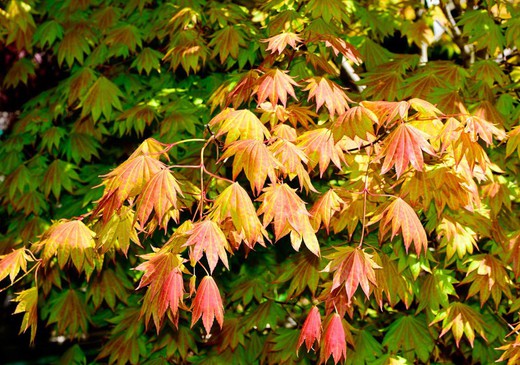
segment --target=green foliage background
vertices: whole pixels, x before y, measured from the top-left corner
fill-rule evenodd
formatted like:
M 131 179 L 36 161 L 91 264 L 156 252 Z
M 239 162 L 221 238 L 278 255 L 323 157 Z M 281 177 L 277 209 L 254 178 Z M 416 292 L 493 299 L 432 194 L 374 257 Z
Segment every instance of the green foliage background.
M 8 254 L 13 248 L 30 247 L 55 219 L 81 217 L 91 211 L 103 192 L 100 177 L 125 160 L 146 137 L 167 143 L 209 135 L 206 125 L 225 104 L 224 97 L 248 70 L 259 67 L 271 57 L 264 40 L 287 29 L 303 33 L 310 30 L 335 35 L 357 46 L 363 60 L 360 65 L 342 66 L 342 55 L 333 55 L 325 46 L 314 45 L 316 53 L 328 54 L 330 71 L 312 65 L 312 60 L 296 57 L 285 64 L 291 76 L 305 77 L 324 74 L 347 88 L 350 99 L 359 100 L 403 100 L 420 97 L 438 106 L 444 113 L 460 114 L 459 102 L 506 132 L 519 129 L 519 83 L 520 9 L 513 1 L 440 1 L 440 5 L 425 6 L 421 1 L 272 0 L 272 1 L 12 0 L 0 3 L 1 106 L 14 117 L 0 137 L 0 254 Z M 318 358 L 301 348 L 298 358 L 294 349 L 324 263 L 306 262 L 315 271 L 308 285 L 295 282 L 295 263 L 311 258 L 296 253 L 287 244 L 258 248 L 246 257 L 242 254 L 230 259 L 231 270 L 217 273 L 222 292 L 228 293 L 225 330 L 213 338 L 204 338 L 199 327 L 190 328 L 187 313 L 182 314 L 179 329 L 166 325 L 158 334 L 138 317 L 143 293 L 134 290 L 140 274 L 133 270 L 141 260 L 137 257 L 163 244 L 168 235 L 156 232 L 142 248 L 133 245 L 127 257 L 115 255 L 105 258 L 104 269 L 114 275 L 113 295 L 97 296 L 92 293 L 97 271 L 89 282 L 71 268 L 47 278 L 39 298 L 40 329 L 46 324 L 52 336 L 65 335 L 71 348 L 62 357 L 63 363 L 312 363 Z M 477 212 L 466 212 L 466 225 L 460 227 L 458 239 L 471 248 L 446 260 L 447 243 L 436 245 L 440 255 L 420 257 L 402 250 L 395 255 L 402 275 L 412 287 L 411 306 L 405 306 L 401 300 L 383 310 L 358 295 L 353 318 L 349 320 L 356 346 L 348 345 L 347 363 L 492 363 L 504 352 L 495 349 L 515 339 L 506 336 L 518 320 L 518 259 L 513 251 L 520 249 L 519 151 L 511 138 L 486 149 L 491 159 L 492 181 L 483 176 L 479 186 L 496 183 L 497 193 L 483 193 L 483 206 Z M 482 304 L 478 296 L 466 300 L 470 283 L 461 284 L 485 253 L 501 262 L 505 285 Z M 482 328 L 487 341 L 477 334 L 473 347 L 464 337 L 458 347 L 451 332 L 439 338 L 443 318 L 438 316 L 456 299 L 468 304 L 479 316 L 471 326 Z M 55 315 L 69 290 L 78 293 L 84 312 L 70 315 L 76 319 L 70 323 Z M 189 163 L 199 152 L 200 145 L 183 144 L 169 150 L 171 160 Z M 433 277 L 441 293 L 433 299 L 421 293 L 426 277 Z M 11 296 L 32 286 L 31 274 L 4 291 Z M 320 237 L 325 246 L 333 246 L 346 239 L 341 234 Z M 428 217 L 430 240 L 439 242 L 434 217 Z M 315 182 L 322 192 L 334 176 Z M 377 231 L 365 239 L 377 247 Z M 429 325 L 437 315 L 441 323 Z

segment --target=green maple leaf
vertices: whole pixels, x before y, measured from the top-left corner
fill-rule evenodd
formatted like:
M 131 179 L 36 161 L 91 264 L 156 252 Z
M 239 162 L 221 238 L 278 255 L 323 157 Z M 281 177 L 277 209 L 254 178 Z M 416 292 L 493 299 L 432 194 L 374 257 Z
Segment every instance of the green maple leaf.
M 94 121 L 98 120 L 102 113 L 106 120 L 112 120 L 112 112 L 114 108 L 118 110 L 122 109 L 120 98 L 123 98 L 123 95 L 119 88 L 111 81 L 102 75 L 96 81 L 90 88 L 87 93 L 81 101 L 82 111 L 82 117 L 91 114 Z
M 440 306 L 445 307 L 449 306 L 449 300 L 448 295 L 452 295 L 457 296 L 456 291 L 453 284 L 458 283 L 452 270 L 433 270 L 432 274 L 425 273 L 425 275 L 419 278 L 419 284 L 417 288 L 417 297 L 419 301 L 419 305 L 416 312 L 420 312 L 423 308 L 428 308 L 436 313 Z
M 390 352 L 396 352 L 400 351 L 403 356 L 411 361 L 417 358 L 426 364 L 431 355 L 435 345 L 434 339 L 423 314 L 415 316 L 402 316 L 392 323 L 389 327 L 385 335 L 382 346 L 386 346 Z
M 54 295 L 49 302 L 48 306 L 43 308 L 43 316 L 48 318 L 47 323 L 51 324 L 55 323 L 58 334 L 67 335 L 74 337 L 78 337 L 87 332 L 88 315 L 87 311 L 87 307 L 85 299 L 85 294 L 75 289 L 68 289 Z
M 55 20 L 49 20 L 38 27 L 34 35 L 33 40 L 34 43 L 38 43 L 43 49 L 47 45 L 52 46 L 56 40 L 61 40 L 64 34 L 64 30 L 62 26 Z
M 373 361 L 381 357 L 383 353 L 383 347 L 372 335 L 367 329 L 361 329 L 354 338 L 354 351 L 348 353 L 346 361 L 346 365 L 372 364 Z

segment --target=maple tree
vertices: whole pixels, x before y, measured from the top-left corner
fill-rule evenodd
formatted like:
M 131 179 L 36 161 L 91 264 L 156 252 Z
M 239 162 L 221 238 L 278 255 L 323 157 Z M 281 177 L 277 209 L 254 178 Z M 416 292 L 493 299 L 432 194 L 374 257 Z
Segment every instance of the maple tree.
M 22 110 L 0 140 L 0 290 L 11 299 L 11 309 L 30 343 L 41 341 L 40 332 L 66 339 L 61 362 L 127 364 L 269 364 L 314 363 L 377 364 L 517 362 L 520 357 L 520 302 L 518 290 L 520 271 L 520 100 L 520 8 L 513 2 L 389 2 L 328 0 L 214 1 L 62 1 L 10 0 L 0 11 L 0 45 L 6 66 L 2 95 Z M 52 74 L 52 84 L 42 84 L 46 73 Z

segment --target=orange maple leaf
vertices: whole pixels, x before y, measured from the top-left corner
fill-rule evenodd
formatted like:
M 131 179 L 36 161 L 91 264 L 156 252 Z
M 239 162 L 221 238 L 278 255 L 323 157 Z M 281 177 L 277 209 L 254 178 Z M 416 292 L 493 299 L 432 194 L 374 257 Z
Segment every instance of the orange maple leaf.
M 304 152 L 299 147 L 288 141 L 280 138 L 273 143 L 269 148 L 275 158 L 279 161 L 283 168 L 283 174 L 288 176 L 290 181 L 297 175 L 301 187 L 305 187 L 305 189 L 312 191 L 316 191 L 312 184 L 310 177 L 303 164 L 307 164 L 308 160 Z
M 170 209 L 178 209 L 177 202 L 177 194 L 183 196 L 182 191 L 177 181 L 168 169 L 162 169 L 149 180 L 143 188 L 143 190 L 137 201 L 137 209 L 136 213 L 142 229 L 146 223 L 153 209 L 160 227 L 166 229 L 166 223 L 163 218 Z
M 224 234 L 218 224 L 210 219 L 207 219 L 194 224 L 192 229 L 188 232 L 189 236 L 188 240 L 184 243 L 183 247 L 187 247 L 192 246 L 190 253 L 190 257 L 193 267 L 201 259 L 204 252 L 205 252 L 211 274 L 212 273 L 217 264 L 219 258 L 225 266 L 229 269 L 228 258 L 227 260 L 226 250 L 232 253 L 231 248 Z
M 346 337 L 345 330 L 343 326 L 342 319 L 338 313 L 334 313 L 327 323 L 325 327 L 322 350 L 323 352 L 320 357 L 322 358 L 324 364 L 330 357 L 332 355 L 335 364 L 345 359 L 346 357 Z
M 219 290 L 217 285 L 212 277 L 208 275 L 203 278 L 198 288 L 192 304 L 192 318 L 191 327 L 202 317 L 203 325 L 207 333 L 210 333 L 215 318 L 222 329 L 222 327 L 224 320 L 224 308 Z
M 234 180 L 243 169 L 248 180 L 250 181 L 251 187 L 257 195 L 262 189 L 268 176 L 273 183 L 277 180 L 275 168 L 281 167 L 279 163 L 265 145 L 262 141 L 254 140 L 241 140 L 232 143 L 225 151 L 220 160 L 224 160 L 234 155 L 233 168 L 233 178 Z
M 288 94 L 298 101 L 293 86 L 299 86 L 286 72 L 278 69 L 271 69 L 262 75 L 257 81 L 257 87 L 254 93 L 257 94 L 257 100 L 258 104 L 262 104 L 267 98 L 275 106 L 279 100 L 285 108 Z
M 15 278 L 18 274 L 20 270 L 27 273 L 27 261 L 34 261 L 32 257 L 27 254 L 27 250 L 24 247 L 14 250 L 10 253 L 5 255 L 0 255 L 0 281 L 9 276 L 12 285 Z
M 321 323 L 321 319 L 320 315 L 319 310 L 316 306 L 313 306 L 310 311 L 302 327 L 298 341 L 297 346 L 297 351 L 305 341 L 308 353 L 312 348 L 313 344 L 317 341 L 318 345 L 320 341 L 322 328 Z
M 109 173 L 103 176 L 105 178 L 103 183 L 106 187 L 103 196 L 98 203 L 98 205 L 93 214 L 96 215 L 103 210 L 103 221 L 106 223 L 111 217 L 114 212 L 119 210 L 126 199 L 134 197 L 140 193 L 147 182 L 157 173 L 166 168 L 164 164 L 156 158 L 144 153 L 128 159 Z
M 395 165 L 397 176 L 398 177 L 404 172 L 409 163 L 418 171 L 422 171 L 424 164 L 422 153 L 424 151 L 433 156 L 436 155 L 435 151 L 426 139 L 427 135 L 418 129 L 407 123 L 402 123 L 385 139 L 385 145 L 379 153 L 379 158 L 385 157 L 382 168 L 382 174 L 386 173 Z
M 376 115 L 380 125 L 384 125 L 388 128 L 392 126 L 396 121 L 399 117 L 402 120 L 407 118 L 410 105 L 408 102 L 404 101 L 399 102 L 379 101 L 362 101 L 360 105 L 372 111 Z
M 287 45 L 290 45 L 293 49 L 297 49 L 297 43 L 301 43 L 302 39 L 295 33 L 291 32 L 282 32 L 282 33 L 260 41 L 265 43 L 268 42 L 268 46 L 266 51 L 271 51 L 272 54 L 276 53 L 280 54 L 283 52 Z
M 61 220 L 54 223 L 42 236 L 40 240 L 36 245 L 38 249 L 43 248 L 42 256 L 43 264 L 46 265 L 54 256 L 58 256 L 58 264 L 62 269 L 70 258 L 78 271 L 82 271 L 85 264 L 93 267 L 95 254 L 94 250 L 96 245 L 94 238 L 97 235 L 80 220 Z
M 359 285 L 368 299 L 370 295 L 371 285 L 377 286 L 376 278 L 374 269 L 382 268 L 372 259 L 372 255 L 368 254 L 362 249 L 349 246 L 335 248 L 336 252 L 326 257 L 331 260 L 324 270 L 328 272 L 335 271 L 331 291 L 342 286 L 345 287 L 348 300 L 350 301 Z
M 398 197 L 386 207 L 382 214 L 383 217 L 380 222 L 380 241 L 384 237 L 389 230 L 392 229 L 391 240 L 400 230 L 403 240 L 407 253 L 412 241 L 414 244 L 415 250 L 418 256 L 422 251 L 426 252 L 427 248 L 428 242 L 425 230 L 413 208 L 402 199 Z
M 316 236 L 309 219 L 310 215 L 306 209 L 305 204 L 295 192 L 295 189 L 291 189 L 287 184 L 273 184 L 263 190 L 265 192 L 257 199 L 262 202 L 257 215 L 263 214 L 263 223 L 264 227 L 273 222 L 276 241 L 288 234 L 290 234 L 291 243 L 294 249 L 298 251 L 303 240 L 308 249 L 317 256 L 320 256 L 319 244 Z
M 308 84 L 303 91 L 309 91 L 308 100 L 315 98 L 317 112 L 324 103 L 329 111 L 330 116 L 332 117 L 336 114 L 340 115 L 349 109 L 349 104 L 351 101 L 340 86 L 334 82 L 323 77 L 319 77 L 312 77 L 306 80 Z
M 341 210 L 341 206 L 346 204 L 337 194 L 333 189 L 329 189 L 326 193 L 321 196 L 313 205 L 309 212 L 312 216 L 311 221 L 315 229 L 318 230 L 323 223 L 327 233 L 329 232 L 330 222 L 333 215 Z
M 163 318 L 169 308 L 171 310 L 175 325 L 178 319 L 178 311 L 179 307 L 183 307 L 184 284 L 182 276 L 183 264 L 183 260 L 179 255 L 169 252 L 160 251 L 139 256 L 147 260 L 135 268 L 144 272 L 137 289 L 149 286 L 145 295 L 141 309 L 141 316 L 145 315 L 145 325 L 147 326 L 152 316 L 157 332 L 160 330 Z
M 313 168 L 319 163 L 320 177 L 321 177 L 328 167 L 331 160 L 337 168 L 341 170 L 341 162 L 345 162 L 342 150 L 339 145 L 335 144 L 331 130 L 324 128 L 318 128 L 302 133 L 297 140 L 297 146 L 301 148 L 309 158 L 309 168 Z
M 234 183 L 225 189 L 215 200 L 211 211 L 209 215 L 210 219 L 214 218 L 221 222 L 230 217 L 238 233 L 238 237 L 242 239 L 249 248 L 253 248 L 257 242 L 264 246 L 264 237 L 269 237 L 257 216 L 255 208 L 247 192 L 241 187 L 239 183 Z

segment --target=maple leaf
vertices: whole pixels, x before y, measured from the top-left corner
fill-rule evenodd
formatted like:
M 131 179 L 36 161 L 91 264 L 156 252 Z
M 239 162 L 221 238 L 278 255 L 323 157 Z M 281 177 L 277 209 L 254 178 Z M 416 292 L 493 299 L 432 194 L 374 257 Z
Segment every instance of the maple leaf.
M 242 46 L 242 47 L 246 46 L 246 42 L 244 39 L 244 35 L 240 28 L 236 26 L 229 25 L 217 31 L 213 34 L 213 38 L 208 45 L 209 47 L 213 47 L 212 57 L 216 57 L 217 53 L 219 55 L 220 61 L 223 65 L 229 55 L 234 59 L 238 59 L 239 47 Z
M 52 298 L 50 300 L 48 308 L 44 308 L 44 312 L 43 317 L 48 316 L 47 324 L 56 323 L 56 329 L 58 334 L 63 335 L 67 334 L 72 337 L 80 337 L 82 333 L 87 333 L 88 318 L 87 307 L 85 300 L 85 294 L 75 289 L 67 289 L 62 291 Z
M 209 265 L 210 273 L 212 273 L 217 264 L 219 258 L 225 266 L 229 269 L 228 258 L 227 260 L 226 250 L 231 253 L 231 248 L 224 234 L 218 224 L 210 219 L 207 219 L 194 224 L 192 229 L 188 232 L 189 237 L 183 247 L 188 247 L 192 246 L 190 252 L 190 258 L 193 267 L 202 257 L 204 251 Z
M 147 221 L 153 209 L 160 227 L 166 229 L 167 220 L 164 219 L 168 211 L 172 209 L 178 209 L 177 200 L 177 195 L 184 196 L 178 182 L 169 170 L 165 168 L 153 175 L 143 188 L 141 193 L 137 201 L 137 207 L 136 214 L 142 229 Z
M 20 270 L 27 273 L 27 261 L 34 261 L 32 257 L 27 254 L 27 249 L 22 247 L 23 248 L 15 249 L 10 253 L 5 255 L 0 255 L 0 281 L 1 281 L 8 276 L 12 285 L 15 278 L 18 274 Z
M 334 271 L 334 276 L 331 291 L 333 291 L 341 286 L 345 287 L 349 302 L 354 295 L 359 285 L 369 299 L 371 288 L 371 284 L 377 286 L 376 278 L 374 269 L 382 269 L 372 258 L 373 255 L 369 254 L 362 249 L 349 246 L 335 248 L 336 252 L 325 257 L 331 260 L 323 271 L 329 272 Z
M 444 336 L 447 332 L 451 330 L 455 339 L 457 348 L 458 348 L 463 334 L 465 334 L 472 348 L 473 347 L 475 336 L 475 330 L 483 338 L 487 341 L 484 329 L 486 325 L 480 313 L 475 310 L 470 306 L 466 304 L 458 302 L 453 302 L 445 309 L 443 309 L 439 312 L 430 325 L 437 323 L 442 321 L 442 331 L 439 336 L 440 337 Z
M 408 102 L 404 101 L 399 102 L 381 101 L 362 101 L 360 105 L 372 111 L 377 117 L 379 121 L 378 125 L 384 125 L 388 128 L 395 124 L 396 120 L 404 120 L 407 118 L 410 105 Z
M 496 127 L 491 123 L 477 116 L 471 116 L 466 118 L 465 119 L 465 126 L 464 131 L 470 135 L 472 141 L 477 141 L 478 137 L 485 141 L 488 146 L 493 143 L 493 135 L 499 140 L 505 139 L 506 135 L 504 131 Z
M 32 288 L 16 293 L 16 297 L 12 300 L 18 303 L 13 314 L 24 313 L 20 329 L 20 333 L 25 333 L 28 328 L 31 328 L 30 343 L 34 344 L 38 321 L 38 292 L 37 287 L 32 287 Z
M 218 138 L 223 135 L 227 134 L 224 146 L 227 147 L 233 142 L 237 140 L 253 140 L 264 141 L 264 139 L 269 139 L 271 136 L 268 130 L 257 117 L 257 116 L 247 109 L 237 110 L 230 108 L 226 108 L 216 116 L 209 122 L 209 126 L 216 129 L 215 137 Z
M 451 270 L 447 270 L 437 269 L 430 274 L 426 274 L 420 278 L 420 289 L 417 294 L 417 298 L 419 302 L 419 305 L 417 309 L 418 312 L 425 308 L 429 308 L 432 312 L 436 313 L 442 305 L 445 309 L 449 304 L 449 300 L 448 295 L 452 295 L 457 296 L 457 294 L 453 284 L 458 283 Z
M 35 246 L 39 249 L 43 248 L 42 256 L 43 264 L 47 265 L 54 256 L 58 256 L 58 263 L 62 270 L 66 263 L 71 259 L 76 269 L 80 272 L 84 269 L 85 265 L 89 266 L 93 266 L 94 262 L 94 250 L 96 245 L 94 238 L 97 235 L 80 220 L 61 220 L 54 223 L 42 236 L 40 240 Z
M 279 167 L 279 163 L 265 145 L 262 141 L 254 140 L 242 140 L 234 142 L 226 149 L 220 160 L 222 161 L 234 155 L 233 168 L 233 178 L 234 180 L 243 169 L 248 180 L 250 181 L 251 187 L 257 195 L 262 189 L 268 176 L 272 183 L 277 180 L 275 168 Z
M 472 283 L 468 291 L 467 298 L 471 297 L 478 293 L 480 298 L 481 308 L 484 305 L 491 295 L 497 308 L 500 303 L 503 294 L 509 298 L 513 298 L 510 288 L 512 284 L 505 267 L 502 261 L 489 254 L 472 256 L 468 269 L 466 278 L 460 284 L 465 284 Z
M 234 183 L 225 189 L 215 200 L 211 211 L 209 215 L 210 219 L 215 219 L 221 222 L 230 217 L 237 231 L 238 235 L 245 243 L 249 248 L 253 248 L 257 242 L 264 246 L 264 237 L 268 237 L 267 231 L 265 230 L 257 216 L 255 208 L 247 192 L 241 187 L 239 183 Z
M 132 63 L 130 67 L 136 68 L 140 75 L 144 70 L 148 76 L 152 69 L 160 71 L 160 62 L 164 55 L 160 52 L 148 47 L 144 47 L 141 51 L 136 57 Z
M 97 308 L 98 310 L 103 300 L 114 312 L 117 299 L 126 304 L 129 290 L 133 289 L 132 283 L 128 279 L 125 273 L 120 265 L 118 265 L 115 271 L 109 268 L 103 271 L 100 276 L 94 278 L 94 279 L 91 283 L 87 292 L 87 302 L 90 298 L 96 310 Z
M 105 179 L 103 183 L 106 186 L 104 195 L 99 202 L 94 214 L 103 211 L 103 218 L 104 222 L 108 221 L 114 212 L 120 209 L 124 201 L 141 193 L 142 189 L 153 176 L 165 168 L 165 165 L 157 159 L 147 154 L 142 154 L 128 159 L 109 173 L 103 176 Z
M 297 347 L 297 351 L 305 341 L 306 348 L 308 353 L 312 348 L 312 347 L 315 342 L 320 343 L 321 333 L 322 330 L 321 321 L 319 310 L 316 306 L 313 306 L 310 311 L 302 327 L 298 341 Z
M 322 352 L 320 356 L 322 360 L 321 362 L 325 363 L 330 357 L 332 355 L 335 364 L 346 359 L 346 334 L 343 326 L 342 319 L 337 313 L 334 313 L 326 323 L 322 343 Z
M 402 316 L 393 322 L 386 333 L 382 345 L 388 347 L 389 352 L 396 352 L 400 349 L 407 359 L 418 359 L 426 364 L 435 346 L 434 339 L 428 327 L 425 316 L 422 314 L 415 316 L 410 315 L 406 316 Z
M 362 61 L 361 56 L 359 52 L 353 45 L 338 37 L 332 34 L 320 34 L 318 37 L 319 40 L 325 42 L 326 47 L 331 47 L 336 57 L 338 54 L 342 54 L 345 58 L 355 63 L 356 64 L 360 64 Z
M 382 268 L 375 271 L 377 285 L 374 289 L 374 296 L 381 310 L 383 309 L 383 294 L 386 294 L 386 298 L 391 307 L 395 306 L 401 298 L 407 309 L 409 307 L 413 296 L 412 288 L 405 276 L 399 269 L 397 263 L 385 254 L 378 255 L 374 254 L 373 256 L 374 262 Z
M 258 215 L 263 214 L 263 222 L 264 228 L 272 222 L 274 226 L 275 240 L 277 241 L 281 238 L 290 233 L 291 244 L 296 251 L 298 251 L 303 240 L 308 249 L 318 257 L 320 254 L 318 241 L 309 219 L 310 215 L 306 209 L 305 204 L 295 192 L 295 189 L 291 189 L 287 184 L 272 184 L 268 187 L 264 188 L 264 193 L 257 199 L 262 202 L 258 210 Z
M 103 76 L 100 76 L 89 89 L 81 102 L 82 110 L 81 116 L 84 117 L 90 113 L 94 121 L 98 120 L 102 113 L 106 120 L 112 120 L 112 113 L 113 109 L 122 110 L 120 98 L 123 98 L 123 94 L 115 84 Z
M 330 116 L 332 117 L 336 114 L 341 115 L 347 110 L 349 109 L 349 104 L 351 101 L 340 86 L 334 82 L 323 77 L 312 77 L 306 80 L 308 84 L 303 91 L 309 91 L 308 101 L 313 98 L 315 98 L 316 106 L 316 111 L 318 111 L 324 103 L 329 112 Z
M 263 74 L 257 81 L 257 87 L 254 92 L 257 96 L 257 103 L 261 104 L 268 99 L 274 106 L 280 101 L 285 108 L 288 94 L 298 101 L 293 86 L 299 86 L 286 72 L 279 69 L 271 69 Z
M 424 133 L 411 125 L 407 123 L 402 123 L 385 139 L 385 145 L 379 153 L 380 158 L 385 157 L 383 164 L 381 173 L 383 174 L 389 171 L 395 165 L 397 177 L 402 175 L 409 163 L 418 171 L 423 171 L 424 161 L 422 151 L 434 156 L 436 155 L 435 151 L 426 139 L 428 137 Z
M 278 54 L 282 54 L 282 53 L 289 44 L 293 49 L 297 50 L 298 48 L 297 43 L 302 43 L 302 39 L 296 33 L 290 32 L 282 32 L 282 33 L 261 41 L 262 42 L 267 42 L 269 43 L 266 51 L 271 51 L 272 54 L 278 52 Z
M 98 247 L 103 254 L 112 249 L 116 249 L 122 252 L 126 257 L 131 241 L 140 247 L 140 243 L 136 228 L 135 212 L 130 207 L 123 206 L 117 214 L 113 214 L 109 221 L 105 224 L 97 224 L 94 228 L 97 234 L 99 241 Z
M 332 216 L 337 212 L 341 211 L 341 206 L 345 204 L 345 203 L 337 194 L 333 189 L 329 189 L 326 193 L 321 196 L 314 204 L 309 212 L 312 215 L 311 222 L 313 226 L 317 231 L 321 227 L 322 222 L 326 230 L 328 234 L 329 232 L 330 224 Z
M 463 161 L 467 162 L 468 166 L 472 172 L 475 168 L 477 162 L 479 166 L 484 172 L 486 170 L 488 165 L 490 162 L 489 158 L 484 149 L 477 141 L 472 139 L 470 133 L 462 132 L 456 140 L 452 144 L 453 154 L 457 167 Z
M 145 295 L 141 309 L 141 316 L 145 315 L 145 323 L 147 326 L 151 316 L 159 333 L 163 318 L 169 308 L 176 325 L 179 316 L 178 311 L 179 307 L 183 308 L 184 284 L 182 276 L 183 265 L 183 261 L 181 257 L 171 252 L 163 252 L 160 251 L 140 256 L 146 260 L 135 269 L 144 272 L 137 289 L 149 286 Z
M 242 78 L 237 83 L 235 87 L 225 96 L 226 100 L 226 105 L 232 104 L 235 109 L 245 102 L 250 100 L 251 96 L 251 92 L 256 84 L 259 77 L 259 74 L 257 70 L 251 70 L 246 72 Z M 212 103 L 212 112 L 214 108 Z
M 426 254 L 428 242 L 425 230 L 413 208 L 402 199 L 398 197 L 386 207 L 382 214 L 383 217 L 380 222 L 380 239 L 381 241 L 389 230 L 392 229 L 391 239 L 396 236 L 400 230 L 404 243 L 407 253 L 412 241 L 414 244 L 415 250 L 418 256 L 423 250 Z
M 58 64 L 61 65 L 64 59 L 70 68 L 76 59 L 82 65 L 84 58 L 84 54 L 90 54 L 90 43 L 89 45 L 90 32 L 82 29 L 82 25 L 78 25 L 78 26 L 67 29 L 58 47 L 57 56 Z
M 303 164 L 307 164 L 308 162 L 306 155 L 302 149 L 287 140 L 280 138 L 270 145 L 269 148 L 275 158 L 279 161 L 283 168 L 284 175 L 288 175 L 289 180 L 293 180 L 294 177 L 297 176 L 301 187 L 311 191 L 316 191 L 312 184 L 310 177 Z
M 361 105 L 348 109 L 344 114 L 340 115 L 331 128 L 335 142 L 339 141 L 344 136 L 353 139 L 357 137 L 362 140 L 367 141 L 374 138 L 375 134 L 373 124 L 380 124 L 375 113 Z
M 341 162 L 345 162 L 340 146 L 334 143 L 334 139 L 331 130 L 324 128 L 318 128 L 313 130 L 307 131 L 300 135 L 297 140 L 297 146 L 303 150 L 309 159 L 309 168 L 313 168 L 319 164 L 320 176 L 321 178 L 331 162 L 332 161 L 337 168 L 341 170 Z
M 208 275 L 203 278 L 198 288 L 192 304 L 192 316 L 191 327 L 202 317 L 203 325 L 208 335 L 211 331 L 215 318 L 222 329 L 224 318 L 224 308 L 219 290 L 217 285 L 212 277 Z
M 62 188 L 69 192 L 73 192 L 73 180 L 79 181 L 80 178 L 76 171 L 76 166 L 61 160 L 56 159 L 49 165 L 47 170 L 44 175 L 43 182 L 43 188 L 46 198 L 48 197 L 51 191 L 55 197 L 59 200 Z
M 300 296 L 307 287 L 313 295 L 314 295 L 318 286 L 320 275 L 320 259 L 308 251 L 292 256 L 287 264 L 282 266 L 280 275 L 276 281 L 280 283 L 290 281 L 289 287 L 287 290 L 287 294 L 288 298 L 294 298 Z

